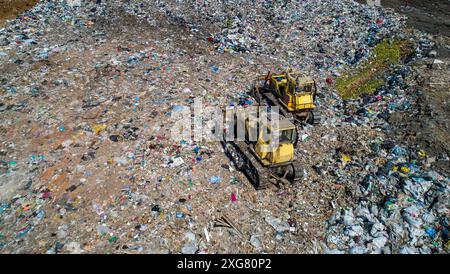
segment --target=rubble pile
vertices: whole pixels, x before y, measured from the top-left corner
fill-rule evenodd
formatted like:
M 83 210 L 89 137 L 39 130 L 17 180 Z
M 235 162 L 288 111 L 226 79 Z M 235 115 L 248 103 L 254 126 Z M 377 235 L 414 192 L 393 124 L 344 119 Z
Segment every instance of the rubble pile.
M 222 53 L 227 52 L 246 52 L 250 51 L 258 46 L 255 40 L 251 38 L 252 36 L 248 30 L 246 30 L 250 27 L 244 27 L 241 22 L 239 18 L 234 18 L 227 22 L 227 26 L 222 32 L 215 35 L 214 38 L 208 39 L 214 42 L 219 44 L 217 47 L 218 51 Z
M 433 171 L 425 172 L 421 169 L 423 161 L 419 159 L 413 159 L 418 155 L 411 155 L 405 149 L 396 146 L 390 149 L 384 144 L 376 151 L 387 156 L 387 163 L 375 173 L 369 174 L 360 182 L 355 196 L 359 201 L 357 207 L 339 211 L 329 220 L 329 224 L 326 241 L 328 246 L 327 253 L 428 253 L 437 253 L 443 248 L 448 249 L 448 233 L 448 204 L 449 194 L 448 179 Z
M 0 31 L 0 240 L 1 253 L 323 253 L 444 253 L 449 251 L 448 226 L 448 173 L 434 169 L 434 161 L 449 161 L 445 151 L 434 154 L 421 146 L 401 141 L 402 129 L 395 128 L 390 118 L 400 115 L 400 121 L 417 114 L 418 102 L 423 92 L 416 63 L 424 60 L 434 62 L 436 56 L 428 57 L 433 43 L 427 34 L 403 30 L 404 18 L 390 10 L 359 4 L 353 1 L 155 1 L 45 0 L 7 23 Z M 195 98 L 201 98 L 204 106 L 248 106 L 256 103 L 248 94 L 256 76 L 290 67 L 298 69 L 315 79 L 319 90 L 317 102 L 324 121 L 320 125 L 299 127 L 299 146 L 295 153 L 303 175 L 297 184 L 256 191 L 222 151 L 221 143 L 189 140 L 174 141 L 170 137 L 175 114 L 189 109 Z M 336 78 L 367 61 L 375 46 L 384 39 L 404 39 L 414 44 L 414 53 L 408 60 L 392 66 L 383 77 L 384 84 L 373 93 L 354 99 L 341 99 L 333 84 Z
M 307 70 L 326 71 L 334 71 L 342 65 L 347 63 L 354 64 L 368 57 L 370 48 L 383 38 L 398 32 L 405 22 L 405 18 L 391 11 L 350 1 L 287 1 L 283 2 L 271 1 L 259 2 L 240 0 L 228 1 L 215 0 L 205 1 L 203 5 L 194 5 L 195 12 L 189 11 L 190 5 L 183 5 L 183 9 L 168 1 L 158 1 L 160 7 L 167 9 L 178 18 L 195 26 L 207 26 L 213 33 L 208 39 L 215 44 L 219 52 L 243 52 L 250 51 L 254 53 L 271 56 L 275 54 L 285 55 L 290 66 Z M 299 63 L 298 55 L 302 57 Z

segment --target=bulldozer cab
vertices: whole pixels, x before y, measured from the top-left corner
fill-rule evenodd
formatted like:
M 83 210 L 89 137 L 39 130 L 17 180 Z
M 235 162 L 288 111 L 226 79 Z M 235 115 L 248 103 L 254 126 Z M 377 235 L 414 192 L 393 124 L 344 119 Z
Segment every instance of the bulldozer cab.
M 300 95 L 306 93 L 316 94 L 316 86 L 315 81 L 309 78 L 297 78 L 297 85 L 295 88 L 295 93 L 297 93 Z
M 290 143 L 294 144 L 296 142 L 297 138 L 295 129 L 287 128 L 289 129 L 284 129 L 280 131 L 279 132 L 279 142 L 282 143 Z
M 259 158 L 260 158 L 264 165 L 278 164 L 292 161 L 294 154 L 294 148 L 297 142 L 297 133 L 295 125 L 290 122 L 289 119 L 283 119 L 279 121 L 277 128 L 272 128 L 270 124 L 261 127 L 260 130 L 258 139 L 255 145 L 255 150 Z M 274 141 L 274 136 L 276 136 L 277 142 Z
M 297 133 L 295 128 L 288 127 L 284 128 L 280 127 L 278 131 L 274 130 L 270 127 L 263 127 L 260 131 L 260 135 L 257 142 L 260 143 L 270 144 L 273 138 L 273 134 L 278 134 L 278 142 L 281 144 L 293 144 L 296 142 L 297 138 Z
M 297 133 L 295 125 L 291 123 L 289 119 L 282 119 L 281 121 L 280 119 L 278 126 L 278 130 L 273 129 L 275 130 L 273 131 L 278 133 L 278 139 L 280 144 L 287 144 L 285 143 L 295 144 L 297 139 Z M 270 130 L 272 130 L 271 127 Z
M 245 119 L 245 129 L 249 136 L 254 136 L 255 133 L 257 137 L 256 141 L 260 143 L 270 143 L 270 140 L 272 140 L 273 134 L 278 134 L 278 139 L 280 143 L 294 143 L 297 139 L 297 133 L 295 125 L 288 119 L 281 116 L 276 115 L 275 117 L 279 117 L 278 125 L 274 128 L 272 128 L 273 123 L 271 123 L 268 115 L 268 121 L 262 122 L 265 120 L 258 120 L 258 117 L 254 115 L 250 115 L 249 117 L 245 117 L 245 113 L 244 116 L 241 116 L 237 119 Z
M 280 144 L 292 144 L 296 145 L 297 137 L 297 131 L 295 125 L 291 123 L 290 119 L 283 118 L 285 119 L 280 120 L 278 124 L 277 128 L 272 128 L 272 124 L 262 125 L 260 126 L 258 136 L 257 143 L 262 144 L 270 145 L 275 139 L 274 137 L 276 133 L 277 141 Z

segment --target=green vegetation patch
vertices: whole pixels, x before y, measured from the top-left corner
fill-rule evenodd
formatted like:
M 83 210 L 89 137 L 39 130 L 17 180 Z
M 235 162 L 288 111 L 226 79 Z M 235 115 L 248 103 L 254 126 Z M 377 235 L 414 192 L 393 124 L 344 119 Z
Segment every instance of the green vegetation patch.
M 376 45 L 368 61 L 363 62 L 356 68 L 347 72 L 340 77 L 336 79 L 336 88 L 340 96 L 344 99 L 353 99 L 357 98 L 363 94 L 373 94 L 376 90 L 378 88 L 383 85 L 384 81 L 382 77 L 390 67 L 392 65 L 400 62 L 402 58 L 412 51 L 407 41 L 385 39 Z

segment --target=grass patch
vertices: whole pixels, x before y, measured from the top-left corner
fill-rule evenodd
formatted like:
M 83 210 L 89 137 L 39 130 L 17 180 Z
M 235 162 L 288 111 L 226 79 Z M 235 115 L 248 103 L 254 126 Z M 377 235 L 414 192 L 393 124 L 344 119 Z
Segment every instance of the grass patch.
M 391 40 L 385 39 L 376 45 L 368 61 L 363 62 L 356 68 L 344 74 L 336 80 L 336 88 L 340 96 L 344 99 L 353 99 L 357 98 L 363 94 L 373 94 L 376 90 L 378 88 L 383 85 L 384 81 L 382 77 L 391 65 L 395 64 L 401 61 L 402 58 L 412 51 L 407 41 L 397 40 Z

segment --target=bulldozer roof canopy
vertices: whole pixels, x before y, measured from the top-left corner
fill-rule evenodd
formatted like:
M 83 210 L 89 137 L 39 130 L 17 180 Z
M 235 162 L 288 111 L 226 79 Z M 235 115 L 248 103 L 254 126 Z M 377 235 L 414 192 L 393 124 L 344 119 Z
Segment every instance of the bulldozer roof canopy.
M 295 126 L 289 119 L 285 118 L 284 119 L 280 119 L 279 122 L 279 130 L 283 130 L 288 129 L 295 128 Z

